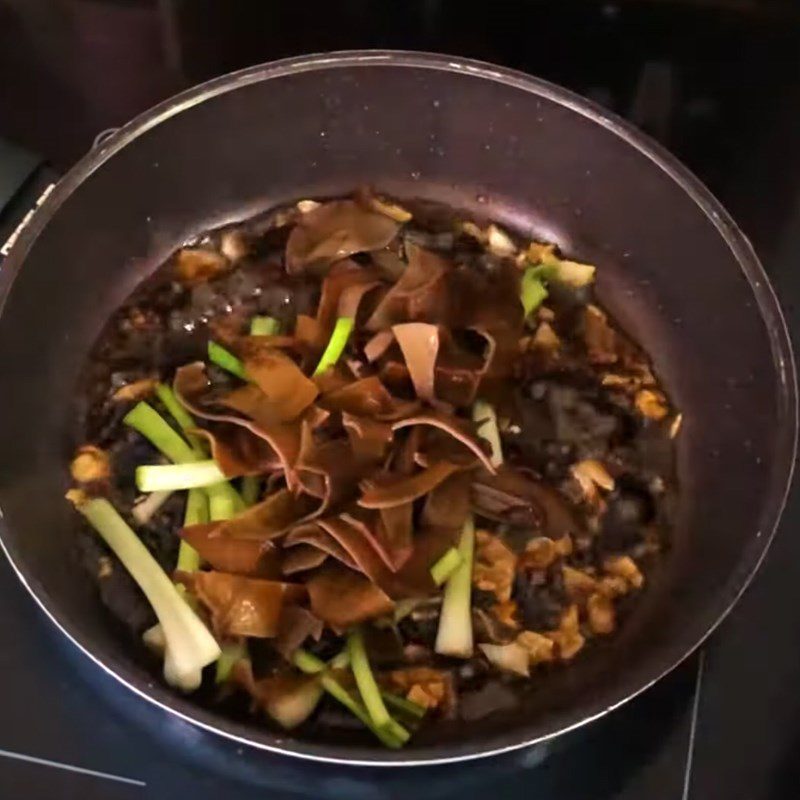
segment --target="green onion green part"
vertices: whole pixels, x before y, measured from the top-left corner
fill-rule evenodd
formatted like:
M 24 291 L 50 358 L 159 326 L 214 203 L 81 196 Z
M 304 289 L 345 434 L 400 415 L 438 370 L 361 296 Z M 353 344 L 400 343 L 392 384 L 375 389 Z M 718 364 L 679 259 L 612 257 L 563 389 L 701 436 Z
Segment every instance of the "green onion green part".
M 238 358 L 225 348 L 213 341 L 208 341 L 208 357 L 210 361 L 225 370 L 245 381 L 249 380 L 243 364 Z
M 175 420 L 185 434 L 198 458 L 202 458 L 204 454 L 202 443 L 198 437 L 188 432 L 197 426 L 193 418 L 180 402 L 171 387 L 160 382 L 156 387 L 156 394 L 169 413 Z
M 328 667 L 333 668 L 344 668 L 349 661 L 350 656 L 346 652 L 336 657 L 327 665 L 315 656 L 299 648 L 293 655 L 293 663 L 303 672 L 307 674 L 320 674 L 320 682 L 325 690 L 352 713 L 369 729 L 373 732 L 380 741 L 388 747 L 395 749 L 401 747 L 408 739 L 410 735 L 404 728 L 396 723 L 390 730 L 380 728 L 376 726 L 364 705 L 354 698 L 350 694 L 335 678 L 326 671 Z
M 258 501 L 261 484 L 261 480 L 259 476 L 253 475 L 249 475 L 242 478 L 241 487 L 241 497 L 247 507 L 254 505 Z
M 251 321 L 250 330 L 250 334 L 256 336 L 266 336 L 277 335 L 280 330 L 280 323 L 274 318 L 267 316 L 256 316 Z M 261 479 L 257 476 L 246 476 L 242 478 L 241 489 L 241 495 L 246 507 L 250 507 L 258 501 L 259 493 L 261 486 Z
M 196 455 L 189 445 L 163 418 L 157 411 L 144 401 L 140 401 L 126 415 L 123 419 L 124 423 L 136 430 L 146 438 L 161 452 L 174 462 L 188 462 L 196 460 Z
M 503 464 L 503 456 L 500 436 L 496 412 L 491 404 L 483 400 L 476 400 L 473 406 L 472 413 L 473 420 L 477 425 L 477 434 L 489 443 L 491 450 L 491 455 L 490 459 L 493 466 L 498 467 Z
M 215 682 L 217 684 L 225 683 L 229 678 L 235 664 L 240 660 L 247 656 L 247 648 L 244 642 L 238 641 L 226 643 L 222 646 L 221 653 L 216 663 Z
M 329 342 L 313 374 L 316 375 L 323 373 L 328 369 L 337 363 L 343 352 L 354 326 L 355 318 L 347 317 L 341 317 L 337 321 Z
M 545 284 L 551 281 L 558 280 L 559 276 L 559 264 L 556 262 L 547 262 L 529 266 L 525 272 L 529 275 L 529 279 L 536 279 Z
M 236 493 L 229 483 L 224 480 L 207 487 L 206 492 L 208 497 L 209 511 L 209 519 L 213 522 L 221 521 L 229 519 L 237 513 Z
M 188 489 L 200 487 L 206 487 L 226 480 L 225 476 L 220 470 L 215 461 L 209 460 L 163 465 L 144 465 L 136 468 L 136 484 L 138 489 L 143 492 Z
M 537 271 L 540 267 L 528 267 L 523 274 L 521 282 L 520 294 L 525 316 L 529 316 L 534 310 L 538 308 L 548 295 L 548 292 L 541 278 L 536 276 L 542 273 Z
M 348 636 L 347 647 L 354 677 L 362 699 L 375 726 L 379 728 L 385 728 L 389 725 L 390 716 L 381 697 L 380 691 L 371 669 L 364 644 L 363 634 L 360 629 L 353 629 Z
M 254 336 L 272 336 L 277 335 L 280 331 L 280 323 L 274 318 L 267 316 L 256 316 L 251 321 L 250 334 Z
M 159 620 L 166 643 L 164 674 L 168 683 L 185 691 L 191 691 L 200 687 L 202 668 L 218 659 L 221 651 L 213 636 L 179 593 L 176 587 L 149 551 L 108 500 L 101 498 L 87 499 L 79 492 L 69 492 L 68 497 L 115 554 L 145 595 Z
M 307 674 L 314 674 L 322 672 L 326 669 L 326 664 L 322 660 L 305 650 L 299 648 L 292 654 L 292 660 L 295 666 L 301 671 Z
M 388 691 L 382 691 L 381 694 L 387 705 L 391 706 L 396 710 L 413 719 L 422 719 L 428 710 L 421 705 Z
M 201 460 L 202 449 L 196 450 L 189 446 L 177 432 L 149 404 L 141 402 L 126 415 L 124 421 L 147 438 L 165 455 L 177 465 L 182 463 L 192 474 L 191 464 L 201 464 L 200 472 L 215 462 L 208 460 Z M 235 489 L 218 469 L 211 469 L 205 483 L 181 486 L 180 488 L 194 488 L 199 485 L 208 487 L 207 491 L 213 520 L 225 519 L 247 507 Z M 137 469 L 137 474 L 142 469 L 146 475 L 149 470 L 155 469 L 154 475 L 159 477 L 161 466 L 142 466 Z M 195 421 L 187 414 L 185 420 L 176 419 L 182 426 L 185 422 L 191 428 Z M 168 409 L 170 401 L 164 401 L 168 394 L 162 391 L 159 395 Z M 177 399 L 169 388 L 164 386 L 174 402 L 178 403 Z M 172 491 L 167 489 L 152 490 L 143 488 L 142 491 Z M 177 466 L 170 465 L 167 469 L 177 470 Z
M 436 561 L 430 569 L 431 575 L 437 586 L 442 585 L 452 574 L 461 563 L 461 557 L 457 549 L 451 547 Z
M 463 658 L 470 658 L 473 652 L 473 634 L 470 605 L 473 555 L 475 534 L 473 521 L 470 516 L 464 523 L 458 549 L 462 562 L 451 575 L 446 584 L 435 645 L 435 651 L 442 655 Z
M 208 502 L 206 494 L 200 489 L 192 489 L 188 491 L 184 517 L 184 527 L 206 523 L 209 521 Z M 196 550 L 186 541 L 181 540 L 179 547 L 177 563 L 177 571 L 192 572 L 200 569 L 200 557 Z

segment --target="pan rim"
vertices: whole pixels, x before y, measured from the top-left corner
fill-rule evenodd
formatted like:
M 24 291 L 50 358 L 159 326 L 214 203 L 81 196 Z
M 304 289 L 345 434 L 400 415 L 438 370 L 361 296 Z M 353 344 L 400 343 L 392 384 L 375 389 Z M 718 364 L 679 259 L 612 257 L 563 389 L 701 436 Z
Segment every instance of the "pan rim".
M 576 94 L 542 79 L 484 62 L 438 54 L 387 50 L 356 50 L 300 56 L 245 68 L 189 89 L 139 115 L 82 158 L 58 183 L 15 243 L 0 272 L 0 313 L 29 250 L 62 203 L 98 168 L 137 137 L 180 112 L 216 96 L 247 85 L 299 73 L 342 68 L 381 66 L 451 72 L 499 83 L 547 99 L 607 129 L 642 154 L 674 181 L 714 226 L 739 265 L 753 293 L 768 333 L 776 374 L 776 391 L 779 403 L 777 430 L 783 433 L 767 495 L 763 501 L 760 534 L 753 539 L 724 588 L 682 639 L 663 647 L 641 659 L 639 674 L 646 677 L 609 685 L 595 702 L 580 712 L 566 710 L 553 715 L 548 725 L 537 733 L 530 731 L 537 723 L 515 727 L 515 732 L 493 736 L 479 743 L 433 745 L 395 753 L 361 747 L 345 747 L 282 739 L 272 732 L 225 719 L 187 701 L 162 686 L 142 680 L 118 659 L 96 655 L 58 610 L 53 609 L 45 589 L 27 569 L 6 536 L 0 509 L 0 546 L 21 582 L 50 620 L 72 644 L 108 674 L 145 700 L 189 723 L 236 742 L 281 755 L 340 765 L 379 767 L 400 766 L 426 766 L 472 760 L 531 747 L 588 724 L 645 691 L 701 646 L 732 609 L 760 566 L 777 529 L 791 487 L 797 448 L 798 409 L 796 369 L 788 329 L 776 295 L 750 242 L 712 193 L 668 151 L 624 120 Z

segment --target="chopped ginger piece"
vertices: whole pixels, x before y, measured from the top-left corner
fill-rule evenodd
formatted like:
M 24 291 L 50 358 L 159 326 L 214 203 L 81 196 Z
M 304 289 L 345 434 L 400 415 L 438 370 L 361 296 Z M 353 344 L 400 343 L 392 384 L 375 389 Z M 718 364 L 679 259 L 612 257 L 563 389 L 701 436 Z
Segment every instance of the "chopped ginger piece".
M 562 572 L 565 590 L 567 594 L 572 600 L 579 601 L 583 601 L 589 595 L 597 591 L 597 582 L 595 578 L 579 569 L 564 565 L 562 568 Z
M 561 344 L 561 340 L 555 332 L 551 325 L 546 321 L 542 321 L 538 326 L 534 335 L 531 343 L 534 348 L 538 348 L 544 350 L 555 350 L 559 348 Z
M 518 635 L 515 641 L 520 645 L 528 652 L 530 666 L 538 664 L 552 661 L 554 657 L 554 641 L 542 634 L 533 631 L 525 630 Z
M 517 559 L 515 555 L 498 537 L 483 530 L 477 530 L 476 535 L 476 544 L 475 561 L 473 569 L 473 584 L 479 589 L 493 593 L 499 602 L 504 602 L 510 600 L 515 573 Z
M 518 604 L 512 600 L 508 600 L 496 604 L 490 609 L 495 618 L 503 624 L 513 629 L 519 628 L 519 623 L 516 618 L 518 608 Z
M 585 643 L 585 639 L 580 632 L 579 625 L 578 607 L 573 604 L 562 613 L 559 629 L 545 634 L 556 646 L 559 658 L 565 661 L 571 659 L 581 650 Z
M 593 633 L 598 634 L 609 634 L 613 632 L 615 628 L 615 612 L 613 603 L 607 596 L 598 592 L 589 597 L 587 603 L 587 614 L 589 625 Z
M 441 707 L 445 710 L 452 708 L 455 701 L 451 677 L 449 673 L 426 667 L 414 667 L 416 668 L 400 669 L 390 672 L 387 677 L 390 687 L 402 694 L 408 699 L 426 708 L 437 708 Z
M 87 445 L 80 447 L 70 466 L 72 478 L 78 483 L 88 483 L 98 481 L 107 480 L 111 475 L 110 460 L 107 454 L 101 449 L 91 445 Z
M 598 582 L 598 591 L 611 599 L 627 594 L 630 589 L 630 587 L 625 579 L 619 576 L 608 575 L 601 578 Z
M 638 589 L 644 585 L 644 576 L 632 558 L 628 556 L 616 556 L 605 559 L 604 566 L 605 571 L 611 575 L 621 577 L 632 587 Z
M 657 391 L 649 389 L 642 389 L 635 396 L 635 405 L 637 409 L 643 416 L 657 421 L 662 419 L 669 413 L 664 395 Z
M 526 568 L 538 570 L 542 570 L 546 569 L 555 561 L 559 554 L 556 544 L 553 540 L 547 537 L 535 537 L 527 543 L 524 554 L 520 558 L 520 565 Z

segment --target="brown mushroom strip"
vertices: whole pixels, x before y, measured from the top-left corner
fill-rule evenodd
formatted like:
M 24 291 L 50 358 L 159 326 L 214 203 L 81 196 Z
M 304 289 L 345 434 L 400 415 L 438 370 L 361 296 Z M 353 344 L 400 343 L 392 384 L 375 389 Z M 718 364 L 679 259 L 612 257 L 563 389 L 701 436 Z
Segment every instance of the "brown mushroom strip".
M 209 388 L 204 365 L 199 362 L 178 369 L 174 381 L 174 390 L 178 398 L 186 408 L 198 417 L 212 421 L 228 423 L 240 426 L 263 439 L 271 446 L 279 458 L 289 484 L 293 483 L 292 467 L 300 447 L 300 424 L 296 421 L 284 424 L 276 423 L 262 407 L 263 396 L 256 386 L 246 386 L 234 396 L 234 401 L 230 402 L 231 394 L 226 397 L 229 406 L 251 418 L 245 419 L 229 414 L 223 414 L 210 411 L 201 403 Z
M 420 399 L 429 403 L 434 400 L 434 390 L 436 361 L 439 350 L 439 331 L 438 326 L 422 322 L 398 324 L 393 326 L 392 330 L 402 352 L 417 395 Z
M 358 570 L 358 566 L 346 550 L 325 530 L 316 523 L 307 523 L 293 528 L 283 540 L 282 545 L 286 549 L 303 544 L 311 546 L 334 558 L 354 570 Z
M 361 572 L 384 589 L 389 581 L 389 571 L 392 561 L 391 556 L 386 552 L 374 531 L 366 521 L 352 515 L 320 519 L 318 524 L 345 550 Z
M 180 531 L 180 537 L 197 551 L 201 559 L 209 564 L 213 569 L 234 574 L 267 578 L 279 578 L 281 573 L 278 552 L 270 543 L 263 543 L 257 540 L 235 539 L 219 535 L 219 524 L 213 523 L 192 526 L 184 528 Z
M 122 402 L 126 401 L 133 402 L 140 400 L 152 395 L 158 382 L 157 378 L 144 378 L 125 385 L 116 390 L 111 399 L 116 402 Z
M 365 325 L 367 330 L 378 331 L 398 323 L 412 321 L 422 321 L 435 322 L 445 319 L 448 301 L 446 279 L 450 266 L 441 256 L 412 244 L 407 244 L 408 264 L 395 285 L 386 293 Z
M 399 224 L 385 215 L 368 210 L 351 200 L 340 200 L 322 204 L 300 216 L 288 239 L 286 247 L 286 264 L 289 274 L 297 273 L 312 265 L 323 267 L 354 254 L 383 248 L 394 238 L 399 228 Z
M 355 561 L 359 569 L 374 583 L 394 599 L 427 596 L 435 591 L 436 587 L 430 574 L 430 566 L 457 540 L 457 532 L 424 530 L 415 535 L 412 553 L 398 570 L 395 566 L 394 554 L 388 551 L 379 526 L 379 517 L 377 512 L 354 507 L 340 517 L 320 520 L 319 525 L 330 533 Z
M 278 422 L 289 422 L 301 415 L 316 398 L 319 392 L 315 383 L 304 374 L 293 360 L 280 350 L 266 346 L 261 348 L 250 347 L 244 356 L 243 362 L 248 375 L 262 392 L 271 413 Z M 246 390 L 253 387 L 242 387 Z
M 423 528 L 414 533 L 414 546 L 410 557 L 397 572 L 391 575 L 385 590 L 396 599 L 408 597 L 428 597 L 438 589 L 431 576 L 430 568 L 446 551 L 457 544 L 461 531 L 444 528 Z
M 388 447 L 392 440 L 392 429 L 390 424 L 365 417 L 356 416 L 343 412 L 342 417 L 342 423 L 348 434 L 353 455 L 356 461 L 366 465 L 374 466 L 383 462 Z
M 441 462 L 448 462 L 456 465 L 465 470 L 471 470 L 479 465 L 474 452 L 463 444 L 461 440 L 455 438 L 443 430 L 432 428 L 415 427 L 410 429 L 419 434 L 419 444 L 413 454 L 413 464 L 425 467 L 431 466 Z
M 476 477 L 472 489 L 472 501 L 475 512 L 488 518 L 522 525 L 542 526 L 546 535 L 553 540 L 577 534 L 581 531 L 580 524 L 564 498 L 552 487 L 532 479 L 506 465 L 502 465 L 495 476 L 481 474 Z
M 284 606 L 302 599 L 307 594 L 304 586 L 252 578 L 220 572 L 199 571 L 191 573 L 177 573 L 175 578 L 187 585 L 203 606 L 209 611 L 213 628 L 217 636 L 228 637 L 241 636 L 259 638 L 271 638 L 277 635 L 280 617 Z
M 281 465 L 280 459 L 267 441 L 255 435 L 250 431 L 239 426 L 218 424 L 213 430 L 195 429 L 191 432 L 202 436 L 209 443 L 212 457 L 226 477 L 232 478 L 247 475 L 258 475 L 280 469 Z
M 372 362 L 376 361 L 382 357 L 394 342 L 394 334 L 392 329 L 377 331 L 364 346 L 363 351 L 367 361 Z
M 317 309 L 316 319 L 322 331 L 329 337 L 337 318 L 341 316 L 351 316 L 355 317 L 355 313 L 343 314 L 343 305 L 348 307 L 351 311 L 357 310 L 358 302 L 365 287 L 373 288 L 380 283 L 375 274 L 350 259 L 346 259 L 333 264 L 322 283 L 320 300 Z M 353 289 L 357 291 L 343 304 L 343 295 Z M 353 300 L 357 301 L 353 309 Z M 325 345 L 328 341 L 324 341 L 320 344 Z
M 356 416 L 364 416 L 383 421 L 393 421 L 409 415 L 419 407 L 419 403 L 415 401 L 398 400 L 391 395 L 378 377 L 370 376 L 323 394 L 319 401 L 321 406 L 332 411 L 346 412 Z
M 413 526 L 413 504 L 409 502 L 391 507 L 380 508 L 380 524 L 377 530 L 376 537 L 381 543 L 382 550 L 388 555 L 390 569 L 396 571 L 406 563 L 412 554 L 413 544 L 412 534 Z
M 300 452 L 295 465 L 297 478 L 304 491 L 322 501 L 318 513 L 324 513 L 331 507 L 350 499 L 355 496 L 357 483 L 365 468 L 365 464 L 355 459 L 348 440 L 344 439 L 333 439 L 320 442 L 316 440 L 310 423 L 304 421 Z
M 297 605 L 291 605 L 284 608 L 279 625 L 278 633 L 274 643 L 275 648 L 285 659 L 289 660 L 291 656 L 309 637 L 315 641 L 319 640 L 322 634 L 324 626 L 322 621 L 309 610 Z
M 439 462 L 411 476 L 386 474 L 375 476 L 362 482 L 361 486 L 363 493 L 358 502 L 361 507 L 378 509 L 397 506 L 411 502 L 427 494 L 461 468 L 457 465 L 447 462 Z
M 321 566 L 328 559 L 328 554 L 309 545 L 299 545 L 286 551 L 281 563 L 281 571 L 283 575 L 289 576 Z
M 216 402 L 241 414 L 248 419 L 229 415 L 211 414 L 201 411 L 208 419 L 225 422 L 232 422 L 248 429 L 265 439 L 273 448 L 281 459 L 284 471 L 289 472 L 298 454 L 300 445 L 301 421 L 296 419 L 284 422 L 276 419 L 274 405 L 267 400 L 257 386 L 247 385 L 238 388 L 218 398 Z
M 303 314 L 298 314 L 295 325 L 294 336 L 296 340 L 312 357 L 316 358 L 326 345 L 327 341 L 324 331 L 316 318 Z
M 452 475 L 436 487 L 427 495 L 421 517 L 422 524 L 429 528 L 460 532 L 470 510 L 470 485 L 472 478 L 469 473 L 459 472 Z
M 493 474 L 497 471 L 490 458 L 474 431 L 474 426 L 466 420 L 438 412 L 423 412 L 395 422 L 392 427 L 394 431 L 410 426 L 422 425 L 435 427 L 448 433 L 471 450 L 478 457 L 489 472 Z
M 361 574 L 335 563 L 328 563 L 312 574 L 306 581 L 312 612 L 325 623 L 337 630 L 342 631 L 354 625 L 391 613 L 395 606 L 390 597 L 368 578 Z
M 340 296 L 337 316 L 356 319 L 358 315 L 361 304 L 367 294 L 381 285 L 381 282 L 375 279 L 346 287 L 342 292 Z
M 296 495 L 287 489 L 282 489 L 270 495 L 263 501 L 241 512 L 231 519 L 218 523 L 217 532 L 219 536 L 240 539 L 250 539 L 262 542 L 276 538 L 298 524 L 309 520 L 320 513 L 320 505 L 318 500 L 304 495 Z

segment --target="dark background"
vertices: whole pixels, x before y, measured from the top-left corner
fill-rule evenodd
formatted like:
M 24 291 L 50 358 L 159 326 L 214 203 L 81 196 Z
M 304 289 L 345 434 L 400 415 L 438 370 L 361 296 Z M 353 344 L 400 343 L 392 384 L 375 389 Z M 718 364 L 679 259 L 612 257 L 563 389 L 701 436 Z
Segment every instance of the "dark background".
M 582 0 L 499 0 L 471 6 L 461 0 L 127 0 L 0 0 L 0 137 L 48 159 L 53 174 L 62 173 L 90 148 L 95 137 L 187 86 L 242 66 L 306 52 L 359 47 L 403 48 L 442 51 L 496 62 L 542 76 L 601 102 L 654 135 L 701 177 L 734 215 L 754 243 L 778 291 L 792 330 L 800 331 L 800 8 L 797 0 Z M 164 716 L 119 688 L 55 636 L 4 563 L 0 563 L 0 675 L 0 797 L 94 798 L 173 797 L 340 797 L 344 800 L 416 796 L 466 799 L 492 792 L 499 798 L 534 797 L 579 800 L 786 800 L 800 796 L 800 562 L 800 502 L 795 494 L 765 566 L 743 601 L 701 654 L 641 698 L 553 748 L 470 772 L 460 766 L 442 778 L 417 777 L 411 787 L 374 776 L 358 784 L 305 766 L 298 770 L 225 744 Z M 10 751 L 141 780 L 146 788 L 1 757 Z M 0 218 L 0 243 L 14 220 Z M 675 259 L 682 258 L 680 232 L 676 230 Z
M 588 95 L 640 124 L 673 149 L 719 193 L 736 217 L 756 194 L 769 201 L 747 210 L 756 216 L 754 230 L 766 243 L 777 234 L 774 203 L 782 209 L 793 200 L 800 134 L 800 5 L 794 0 L 529 0 L 497 0 L 477 5 L 458 0 L 224 0 L 0 0 L 0 134 L 47 156 L 60 171 L 68 168 L 90 145 L 96 133 L 122 123 L 180 89 L 239 67 L 301 53 L 359 47 L 407 48 L 446 52 L 492 61 L 536 74 Z

